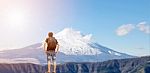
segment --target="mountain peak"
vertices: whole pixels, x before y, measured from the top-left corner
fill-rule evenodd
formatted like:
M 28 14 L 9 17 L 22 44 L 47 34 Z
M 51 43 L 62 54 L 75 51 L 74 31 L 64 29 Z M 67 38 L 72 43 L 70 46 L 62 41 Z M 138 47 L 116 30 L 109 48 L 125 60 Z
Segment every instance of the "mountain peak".
M 74 39 L 83 41 L 84 42 L 90 42 L 92 38 L 92 34 L 89 34 L 85 35 L 81 34 L 81 32 L 73 29 L 71 28 L 66 28 L 64 29 L 58 33 L 56 35 L 57 38 L 62 39 L 67 39 L 74 40 Z
M 66 37 L 74 35 L 79 36 L 81 36 L 80 31 L 77 31 L 71 28 L 66 28 L 64 29 L 58 33 L 57 32 L 56 36 L 60 36 L 64 37 L 65 36 Z
M 91 41 L 92 35 L 91 34 L 85 35 L 81 34 L 81 32 L 79 31 L 77 31 L 71 28 L 66 28 L 60 32 L 56 34 L 56 39 L 57 37 L 59 44 L 60 42 L 61 47 L 60 51 L 64 52 L 65 54 L 76 55 L 93 55 L 98 54 L 101 52 L 99 51 L 98 50 L 98 49 L 91 48 L 88 44 L 92 42 Z
M 75 33 L 80 33 L 80 31 L 77 31 L 72 28 L 65 28 L 60 32 L 67 33 L 72 33 L 70 32 Z

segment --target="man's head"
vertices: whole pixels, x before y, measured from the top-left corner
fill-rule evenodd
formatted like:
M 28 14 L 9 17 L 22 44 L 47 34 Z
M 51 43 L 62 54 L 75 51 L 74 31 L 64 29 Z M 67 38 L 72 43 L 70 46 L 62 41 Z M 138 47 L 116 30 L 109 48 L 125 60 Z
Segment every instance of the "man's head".
M 53 37 L 53 33 L 51 32 L 49 32 L 48 35 L 49 37 Z

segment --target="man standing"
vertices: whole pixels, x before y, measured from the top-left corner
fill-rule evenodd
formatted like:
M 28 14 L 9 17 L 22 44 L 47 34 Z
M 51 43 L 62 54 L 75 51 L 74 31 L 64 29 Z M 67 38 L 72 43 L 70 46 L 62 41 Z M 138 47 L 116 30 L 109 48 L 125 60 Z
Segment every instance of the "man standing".
M 53 68 L 53 73 L 56 73 L 56 55 L 58 51 L 59 47 L 59 45 L 56 39 L 55 38 L 54 36 L 53 38 L 53 33 L 51 32 L 48 33 L 48 38 L 46 38 L 44 45 L 44 50 L 47 55 L 48 69 L 48 73 L 50 73 L 50 69 L 51 63 L 52 61 L 54 68 L 53 66 L 54 70 Z

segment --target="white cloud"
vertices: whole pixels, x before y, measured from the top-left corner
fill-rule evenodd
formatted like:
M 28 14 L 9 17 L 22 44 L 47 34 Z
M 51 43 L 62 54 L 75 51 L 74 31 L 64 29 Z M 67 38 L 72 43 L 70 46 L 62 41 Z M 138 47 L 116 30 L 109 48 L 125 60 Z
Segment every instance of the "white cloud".
M 146 24 L 148 23 L 144 22 L 141 22 L 135 26 L 141 31 L 147 34 L 150 34 L 150 26 Z
M 116 31 L 116 34 L 119 36 L 124 36 L 128 34 L 130 32 L 135 28 L 136 28 L 141 31 L 147 34 L 150 34 L 150 25 L 147 24 L 147 22 L 141 22 L 135 25 L 131 24 L 126 24 L 122 25 L 119 27 L 118 28 Z
M 128 34 L 130 31 L 131 33 L 131 29 L 132 30 L 136 27 L 132 24 L 126 24 L 121 26 L 116 30 L 116 34 L 119 36 L 124 36 Z

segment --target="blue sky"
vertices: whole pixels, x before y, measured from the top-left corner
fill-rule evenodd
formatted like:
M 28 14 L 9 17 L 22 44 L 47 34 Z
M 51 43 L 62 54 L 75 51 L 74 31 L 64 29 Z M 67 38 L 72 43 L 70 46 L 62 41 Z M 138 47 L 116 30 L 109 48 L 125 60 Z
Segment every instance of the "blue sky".
M 43 39 L 47 34 L 48 31 L 53 31 L 56 33 L 62 30 L 67 27 L 75 29 L 80 31 L 84 34 L 92 34 L 93 36 L 93 41 L 97 42 L 100 44 L 120 52 L 138 56 L 150 55 L 150 32 L 149 34 L 150 28 L 150 1 L 148 0 L 12 0 L 7 0 L 5 1 L 0 1 L 0 29 L 1 27 L 0 31 L 2 34 L 1 38 L 0 39 L 0 46 L 3 50 L 7 50 L 2 48 L 18 48 L 22 47 L 43 41 Z M 7 38 L 10 38 L 10 34 L 12 34 L 9 42 Z M 7 23 L 10 22 L 12 23 Z
M 119 27 L 126 24 L 132 24 L 135 26 L 141 22 L 147 22 L 147 25 L 150 25 L 150 8 L 149 10 L 150 5 L 150 1 L 148 0 L 126 0 L 122 1 L 120 0 L 112 1 L 104 0 L 106 1 L 99 0 L 95 1 L 87 0 L 81 0 L 83 1 L 74 2 L 76 3 L 75 6 L 76 11 L 75 17 L 77 21 L 75 22 L 74 23 L 72 26 L 79 30 L 84 31 L 82 32 L 92 33 L 94 36 L 95 41 L 99 42 L 101 44 L 114 49 L 121 52 L 125 52 L 134 55 L 143 55 L 150 54 L 150 35 L 142 32 L 138 31 L 138 29 L 136 28 L 126 35 L 124 36 L 117 36 L 115 32 L 117 29 Z

